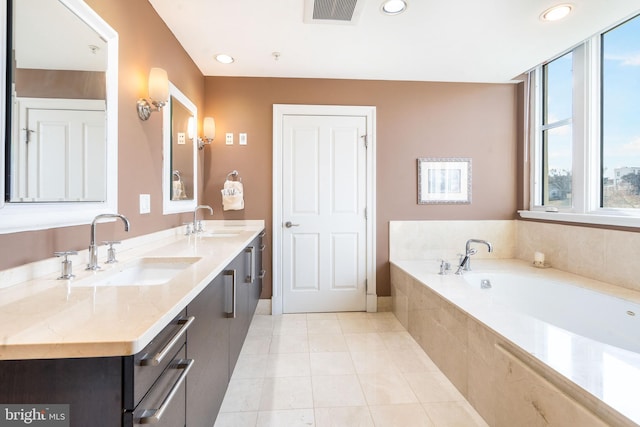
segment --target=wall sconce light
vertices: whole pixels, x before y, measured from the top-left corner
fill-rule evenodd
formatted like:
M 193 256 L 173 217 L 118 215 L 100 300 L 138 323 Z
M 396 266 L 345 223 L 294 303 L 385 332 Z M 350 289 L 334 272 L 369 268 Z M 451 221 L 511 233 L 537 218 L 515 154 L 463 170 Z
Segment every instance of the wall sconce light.
M 139 99 L 137 102 L 137 110 L 140 119 L 144 121 L 148 120 L 152 112 L 159 112 L 163 106 L 167 103 L 169 96 L 169 83 L 167 73 L 164 69 L 158 68 L 151 68 L 149 75 L 148 88 L 148 95 L 151 100 L 151 104 L 145 99 Z
M 204 117 L 203 127 L 204 135 L 202 138 L 198 138 L 198 147 L 201 151 L 203 149 L 205 144 L 210 144 L 215 138 L 215 120 L 211 117 Z

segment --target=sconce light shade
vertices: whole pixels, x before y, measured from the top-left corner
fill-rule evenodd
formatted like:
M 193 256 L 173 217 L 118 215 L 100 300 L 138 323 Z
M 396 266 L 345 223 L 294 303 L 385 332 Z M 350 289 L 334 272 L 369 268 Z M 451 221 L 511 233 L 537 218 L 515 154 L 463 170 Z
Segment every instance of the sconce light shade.
M 198 147 L 201 151 L 203 149 L 205 144 L 210 144 L 215 138 L 215 123 L 214 118 L 210 117 L 205 117 L 203 122 L 204 138 L 198 138 Z
M 166 70 L 159 68 L 151 68 L 149 75 L 148 87 L 149 96 L 153 101 L 162 102 L 163 104 L 166 103 L 169 97 L 169 85 L 168 76 Z
M 204 138 L 212 140 L 215 139 L 215 123 L 214 118 L 210 117 L 205 117 L 204 120 L 204 126 L 203 124 L 204 132 Z
M 159 111 L 167 103 L 169 96 L 169 82 L 166 70 L 159 68 L 151 68 L 149 75 L 148 86 L 148 95 L 151 100 L 151 104 L 145 99 L 141 99 L 137 101 L 137 108 L 138 114 L 141 120 L 148 120 L 152 112 Z M 156 108 L 152 109 L 152 104 Z

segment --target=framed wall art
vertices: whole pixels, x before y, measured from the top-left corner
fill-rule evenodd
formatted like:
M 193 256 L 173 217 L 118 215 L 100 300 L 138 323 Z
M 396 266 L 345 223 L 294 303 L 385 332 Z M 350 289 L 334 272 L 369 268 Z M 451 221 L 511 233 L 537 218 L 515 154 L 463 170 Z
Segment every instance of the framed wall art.
M 418 158 L 418 204 L 471 204 L 471 192 L 472 178 L 471 158 Z

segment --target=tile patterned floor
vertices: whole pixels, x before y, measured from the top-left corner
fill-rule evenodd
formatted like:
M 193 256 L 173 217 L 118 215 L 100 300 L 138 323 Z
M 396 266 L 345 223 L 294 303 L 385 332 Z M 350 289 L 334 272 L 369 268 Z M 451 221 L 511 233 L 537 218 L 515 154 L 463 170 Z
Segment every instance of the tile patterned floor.
M 440 426 L 447 427 L 488 426 L 405 330 L 392 313 L 356 313 L 296 314 L 277 316 L 255 315 L 214 427 L 295 427 L 299 426 L 334 427 L 389 427 Z

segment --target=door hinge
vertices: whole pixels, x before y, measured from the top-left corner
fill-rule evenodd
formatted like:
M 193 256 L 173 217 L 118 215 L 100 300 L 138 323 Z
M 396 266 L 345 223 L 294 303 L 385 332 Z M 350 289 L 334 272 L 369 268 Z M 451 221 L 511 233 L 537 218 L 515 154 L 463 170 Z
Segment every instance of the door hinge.
M 365 206 L 364 212 L 364 216 L 365 220 L 368 220 L 368 212 L 366 207 Z
M 27 128 L 23 128 L 23 129 L 25 132 L 25 143 L 27 144 L 31 142 L 30 139 L 30 135 L 34 132 L 36 131 L 32 130 L 31 130 Z
M 368 293 L 368 279 L 365 279 L 365 289 L 367 295 Z
M 366 149 L 368 149 L 368 135 L 364 135 L 360 137 L 363 138 L 364 144 Z

